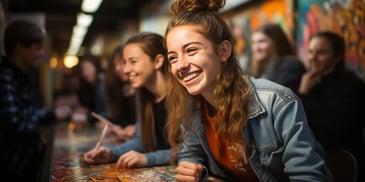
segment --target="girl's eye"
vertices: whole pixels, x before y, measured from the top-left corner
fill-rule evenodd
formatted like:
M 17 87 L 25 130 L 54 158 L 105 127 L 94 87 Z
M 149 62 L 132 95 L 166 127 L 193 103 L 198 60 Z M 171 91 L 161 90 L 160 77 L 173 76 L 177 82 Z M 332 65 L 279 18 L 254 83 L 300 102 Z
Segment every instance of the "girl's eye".
M 176 56 L 170 56 L 169 55 L 168 60 L 171 64 L 176 62 L 177 58 Z
M 189 54 L 190 54 L 197 50 L 196 48 L 189 48 L 185 51 Z

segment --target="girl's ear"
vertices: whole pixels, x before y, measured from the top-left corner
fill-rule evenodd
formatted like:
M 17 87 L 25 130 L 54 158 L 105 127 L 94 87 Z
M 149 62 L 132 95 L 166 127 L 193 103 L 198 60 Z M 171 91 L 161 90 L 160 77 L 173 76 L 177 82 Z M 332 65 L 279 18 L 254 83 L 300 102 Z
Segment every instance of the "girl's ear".
M 232 49 L 232 45 L 228 40 L 224 40 L 219 46 L 219 55 L 221 58 L 222 62 L 226 62 L 231 55 Z
M 160 69 L 162 66 L 165 60 L 164 61 L 164 56 L 162 54 L 158 54 L 155 58 L 154 63 L 155 69 Z

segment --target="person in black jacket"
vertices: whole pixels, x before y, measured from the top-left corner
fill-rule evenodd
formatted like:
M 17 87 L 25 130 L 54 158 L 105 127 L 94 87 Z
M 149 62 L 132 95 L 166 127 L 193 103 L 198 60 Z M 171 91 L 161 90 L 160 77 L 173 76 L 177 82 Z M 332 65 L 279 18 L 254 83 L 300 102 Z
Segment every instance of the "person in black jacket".
M 4 32 L 4 45 L 6 56 L 2 60 L 0 64 L 0 144 L 1 148 L 0 153 L 0 158 L 2 178 L 6 181 L 36 181 L 38 170 L 45 145 L 45 141 L 42 137 L 40 125 L 44 123 L 48 123 L 55 120 L 62 120 L 67 118 L 70 114 L 70 108 L 66 107 L 57 108 L 56 110 L 51 110 L 36 108 L 34 96 L 35 92 L 28 71 L 36 67 L 38 62 L 44 53 L 43 43 L 45 38 L 44 32 L 38 25 L 22 20 L 15 20 L 9 23 Z
M 356 74 L 345 67 L 345 40 L 339 35 L 332 32 L 324 31 L 326 32 L 319 32 L 310 39 L 307 58 L 309 69 L 302 77 L 299 93 L 304 105 L 306 113 L 308 117 L 309 124 L 318 140 L 324 147 L 329 157 L 343 150 L 351 152 L 356 158 L 359 165 L 359 175 L 364 169 L 364 156 L 365 152 L 364 148 L 364 140 L 362 135 L 362 131 L 365 126 L 365 119 L 363 106 L 365 102 L 365 83 Z M 363 176 L 359 176 L 359 182 L 364 180 Z

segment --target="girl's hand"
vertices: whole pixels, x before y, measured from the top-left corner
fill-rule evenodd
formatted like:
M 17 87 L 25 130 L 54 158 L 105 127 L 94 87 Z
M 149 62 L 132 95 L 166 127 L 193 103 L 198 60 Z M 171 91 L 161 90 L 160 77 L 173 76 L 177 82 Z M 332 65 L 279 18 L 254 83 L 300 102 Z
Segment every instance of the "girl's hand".
M 111 127 L 111 133 L 117 136 L 118 140 L 123 141 L 127 141 L 133 137 L 135 129 L 135 125 L 129 125 L 124 128 L 124 129 L 118 125 L 113 125 L 115 126 Z
M 203 169 L 203 165 L 189 162 L 180 162 L 176 169 L 175 168 L 176 176 L 176 180 L 179 182 L 197 182 L 200 180 Z
M 126 133 L 127 137 L 127 140 L 132 138 L 134 136 L 135 130 L 135 125 L 129 125 L 124 128 L 124 129 Z
M 299 89 L 299 93 L 302 94 L 306 94 L 310 92 L 310 91 L 321 78 L 321 75 L 315 72 L 309 71 L 302 75 L 301 81 Z
M 119 157 L 116 167 L 119 168 L 121 167 L 126 168 L 139 167 L 143 167 L 147 165 L 147 159 L 145 155 L 143 154 L 132 150 L 132 151 L 126 153 Z
M 111 151 L 107 148 L 102 146 L 95 151 L 95 149 L 93 149 L 87 152 L 83 155 L 84 161 L 90 164 L 106 163 L 110 161 L 111 155 Z
M 115 135 L 119 141 L 126 141 L 126 137 L 127 138 L 125 130 L 120 126 L 118 125 L 113 125 L 111 128 L 111 134 Z

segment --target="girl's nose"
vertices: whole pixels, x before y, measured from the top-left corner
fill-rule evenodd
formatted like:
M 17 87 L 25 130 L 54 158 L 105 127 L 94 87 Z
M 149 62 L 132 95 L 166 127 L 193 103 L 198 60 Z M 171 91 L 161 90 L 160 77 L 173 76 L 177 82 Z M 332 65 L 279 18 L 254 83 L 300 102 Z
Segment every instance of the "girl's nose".
M 187 68 L 190 64 L 186 59 L 185 57 L 181 57 L 181 59 L 180 57 L 177 63 L 177 69 L 179 70 L 183 70 Z
M 126 63 L 127 64 L 124 64 L 123 68 L 123 72 L 124 74 L 128 74 L 129 73 L 131 68 L 130 64 Z

